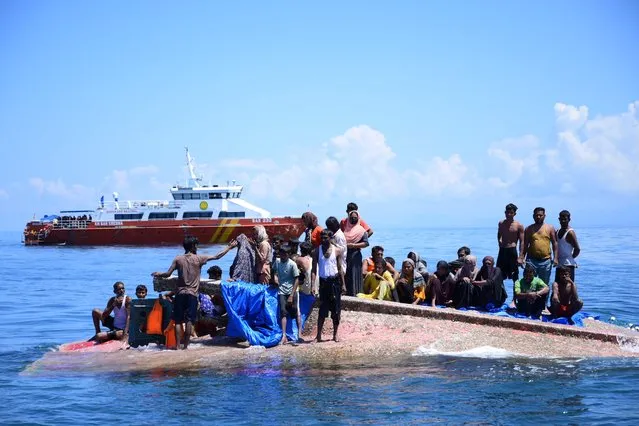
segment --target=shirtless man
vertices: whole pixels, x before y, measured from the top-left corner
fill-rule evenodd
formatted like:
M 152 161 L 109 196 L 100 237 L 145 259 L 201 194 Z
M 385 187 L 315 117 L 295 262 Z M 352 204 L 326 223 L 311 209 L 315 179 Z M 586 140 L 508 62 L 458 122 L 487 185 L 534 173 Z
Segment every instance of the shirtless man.
M 515 283 L 519 278 L 519 266 L 523 264 L 524 232 L 524 226 L 519 222 L 514 220 L 518 207 L 512 203 L 505 206 L 505 218 L 499 222 L 497 235 L 499 250 L 496 266 L 502 271 L 503 279 L 510 279 Z M 511 307 L 514 307 L 515 299 L 513 290 L 513 298 Z M 516 249 L 519 242 L 519 251 Z
M 524 247 L 519 262 L 523 264 L 524 259 L 534 267 L 537 277 L 541 279 L 544 283 L 548 285 L 550 278 L 552 267 L 558 265 L 557 248 L 557 238 L 555 230 L 553 226 L 544 222 L 546 216 L 545 209 L 541 207 L 534 208 L 533 216 L 535 223 L 526 228 L 524 234 Z
M 557 280 L 553 283 L 552 290 L 551 306 L 550 309 L 551 313 L 554 318 L 564 317 L 569 318 L 578 312 L 583 306 L 583 301 L 579 298 L 576 284 L 574 282 L 570 277 L 570 273 L 567 267 L 561 266 L 556 269 L 557 275 Z
M 113 284 L 113 291 L 115 295 L 108 300 L 106 307 L 104 311 L 96 308 L 92 312 L 93 321 L 96 334 L 89 340 L 95 340 L 100 343 L 110 340 L 122 340 L 126 342 L 128 339 L 128 334 L 130 319 L 130 312 L 131 298 L 125 294 L 125 284 L 119 281 Z M 101 332 L 100 324 L 110 329 L 110 332 Z M 112 311 L 114 315 L 111 316 Z
M 580 246 L 577 240 L 576 233 L 569 225 L 571 217 L 569 211 L 564 210 L 559 213 L 560 228 L 557 232 L 558 252 L 558 262 L 561 267 L 567 268 L 570 274 L 570 278 L 574 283 L 575 277 L 575 270 L 577 266 L 576 260 L 575 260 L 580 253 Z M 560 269 L 556 269 L 555 281 L 557 281 L 557 275 Z
M 304 242 L 300 244 L 301 254 L 294 260 L 300 272 L 299 283 L 300 281 L 299 288 L 300 292 L 309 295 L 317 294 L 317 288 L 311 281 L 312 259 L 313 247 L 310 242 Z

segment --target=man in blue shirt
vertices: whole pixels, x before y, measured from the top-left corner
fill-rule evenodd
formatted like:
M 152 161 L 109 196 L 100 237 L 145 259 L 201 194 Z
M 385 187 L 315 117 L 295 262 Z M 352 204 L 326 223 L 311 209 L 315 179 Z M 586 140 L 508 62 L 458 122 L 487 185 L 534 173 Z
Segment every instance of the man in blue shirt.
M 298 334 L 301 334 L 301 320 L 299 310 L 298 292 L 300 272 L 296 264 L 290 257 L 290 246 L 286 245 L 282 245 L 279 249 L 279 257 L 274 264 L 274 283 L 278 288 L 279 309 L 280 323 L 283 333 L 282 339 L 280 344 L 284 344 L 288 343 L 286 335 L 287 314 L 297 321 Z

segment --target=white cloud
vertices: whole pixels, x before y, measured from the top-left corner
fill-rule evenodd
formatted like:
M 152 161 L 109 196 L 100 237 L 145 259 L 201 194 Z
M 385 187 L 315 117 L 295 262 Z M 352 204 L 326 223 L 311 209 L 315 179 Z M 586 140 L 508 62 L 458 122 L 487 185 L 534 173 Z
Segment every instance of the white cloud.
M 321 206 L 353 200 L 386 206 L 409 199 L 427 203 L 426 198 L 455 199 L 499 194 L 500 199 L 509 197 L 538 199 L 552 195 L 586 198 L 590 195 L 614 192 L 633 196 L 639 192 L 639 144 L 638 101 L 629 105 L 627 111 L 614 115 L 592 117 L 588 107 L 556 103 L 555 108 L 557 137 L 543 140 L 532 134 L 507 138 L 487 144 L 485 154 L 468 160 L 457 153 L 427 158 L 398 158 L 392 144 L 381 132 L 367 125 L 358 125 L 314 147 L 305 145 L 303 151 L 281 150 L 290 154 L 269 158 L 240 158 L 221 160 L 218 164 L 198 165 L 198 173 L 209 177 L 208 169 L 216 171 L 215 176 L 229 177 L 245 185 L 245 197 L 276 208 L 284 204 Z M 104 179 L 101 193 L 82 185 L 67 185 L 61 179 L 48 181 L 42 178 L 32 178 L 29 184 L 40 192 L 70 198 L 91 197 L 118 191 L 121 199 L 166 198 L 169 185 L 159 179 L 160 170 L 151 164 L 126 170 L 115 170 Z M 7 192 L 0 189 L 0 197 L 7 197 Z
M 616 115 L 589 118 L 588 108 L 583 106 L 578 108 L 561 104 L 555 106 L 558 134 L 559 149 L 563 150 L 574 170 L 576 177 L 590 183 L 597 183 L 607 190 L 620 193 L 639 193 L 639 179 L 634 178 L 639 174 L 639 124 L 637 113 L 639 106 L 639 101 L 630 104 L 626 112 Z
M 555 171 L 561 169 L 561 162 L 557 150 L 543 148 L 540 139 L 533 135 L 525 135 L 518 138 L 507 138 L 493 143 L 489 146 L 488 153 L 489 157 L 498 160 L 498 169 L 500 177 L 494 178 L 504 186 L 510 186 L 520 182 L 521 179 L 525 176 L 528 182 L 535 184 L 542 184 L 546 182 L 547 171 L 544 169 L 549 168 Z
M 129 170 L 130 175 L 154 175 L 158 173 L 160 169 L 156 166 L 152 165 L 148 165 L 146 166 L 141 166 L 135 167 Z
M 317 203 L 338 197 L 371 200 L 387 200 L 391 193 L 394 197 L 406 195 L 405 178 L 402 172 L 391 164 L 396 155 L 381 132 L 365 125 L 349 128 L 344 134 L 335 137 L 313 149 L 307 149 L 302 154 L 294 155 L 282 159 L 281 164 L 277 164 L 271 159 L 237 159 L 224 161 L 219 165 L 228 170 L 244 169 L 238 176 L 247 186 L 247 197 L 262 199 L 274 198 L 281 201 L 290 201 L 295 200 L 305 203 Z
M 38 191 L 40 195 L 46 194 L 68 199 L 80 199 L 91 196 L 94 193 L 93 189 L 79 184 L 75 184 L 67 185 L 62 179 L 52 180 L 46 180 L 39 177 L 33 177 L 29 179 L 29 184 Z
M 467 196 L 477 189 L 478 178 L 471 176 L 475 173 L 466 165 L 458 154 L 453 154 L 446 160 L 440 157 L 435 157 L 431 160 L 423 162 L 422 171 L 413 170 L 409 170 L 403 174 L 407 183 L 415 183 L 422 194 L 428 195 Z

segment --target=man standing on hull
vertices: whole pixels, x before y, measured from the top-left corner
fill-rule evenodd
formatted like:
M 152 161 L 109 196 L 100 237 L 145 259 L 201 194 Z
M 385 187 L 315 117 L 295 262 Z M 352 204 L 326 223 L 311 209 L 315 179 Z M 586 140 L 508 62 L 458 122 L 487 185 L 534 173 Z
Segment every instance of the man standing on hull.
M 176 256 L 168 271 L 163 273 L 159 272 L 152 273 L 152 277 L 168 278 L 177 268 L 178 274 L 178 282 L 174 301 L 173 316 L 175 323 L 175 331 L 177 346 L 178 350 L 184 333 L 184 349 L 187 349 L 189 344 L 193 325 L 197 319 L 199 284 L 200 286 L 201 267 L 209 261 L 218 259 L 228 252 L 228 248 L 215 255 L 197 255 L 197 247 L 200 241 L 195 237 L 189 236 L 184 239 L 183 246 L 186 254 Z M 182 323 L 186 323 L 185 331 L 182 328 Z M 237 243 L 233 242 L 229 246 L 230 248 Z
M 346 287 L 344 273 L 342 267 L 344 254 L 341 249 L 331 243 L 331 239 L 333 234 L 330 230 L 324 229 L 321 233 L 321 245 L 313 251 L 312 272 L 312 281 L 314 282 L 316 276 L 319 276 L 319 292 L 320 306 L 318 314 L 317 336 L 316 341 L 321 343 L 323 326 L 326 318 L 330 311 L 333 324 L 333 340 L 338 343 L 339 339 L 338 331 L 341 314 L 341 295 L 346 292 Z
M 505 219 L 499 222 L 497 236 L 499 248 L 499 252 L 496 266 L 502 271 L 503 279 L 511 279 L 514 285 L 519 278 L 519 266 L 523 264 L 524 234 L 524 226 L 519 222 L 514 220 L 518 207 L 512 203 L 505 206 Z M 513 290 L 513 307 L 515 300 Z M 517 248 L 519 243 L 519 251 Z
M 534 267 L 537 277 L 541 279 L 547 286 L 549 282 L 552 268 L 558 264 L 556 231 L 552 225 L 543 223 L 546 216 L 545 209 L 541 207 L 534 208 L 533 216 L 535 223 L 527 227 L 524 234 L 524 245 L 523 254 L 521 258 L 522 264 L 524 259 Z

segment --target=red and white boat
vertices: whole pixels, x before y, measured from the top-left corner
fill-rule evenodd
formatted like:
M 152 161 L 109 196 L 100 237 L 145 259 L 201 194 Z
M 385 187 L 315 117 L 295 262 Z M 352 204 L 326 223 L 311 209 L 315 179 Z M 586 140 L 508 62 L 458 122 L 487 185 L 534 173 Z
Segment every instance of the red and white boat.
M 117 193 L 113 193 L 113 201 L 105 202 L 103 196 L 98 207 L 92 210 L 69 210 L 28 222 L 24 229 L 24 245 L 148 245 L 181 244 L 186 235 L 196 236 L 202 244 L 222 244 L 230 241 L 241 233 L 250 234 L 252 226 L 264 225 L 269 236 L 282 235 L 285 239 L 298 238 L 305 228 L 300 217 L 274 217 L 267 211 L 251 204 L 241 198 L 243 187 L 234 183 L 226 186 L 212 185 L 203 185 L 201 177 L 196 177 L 192 159 L 186 147 L 186 157 L 190 178 L 185 186 L 176 185 L 169 189 L 173 199 L 169 201 L 150 200 L 140 201 L 119 201 Z

